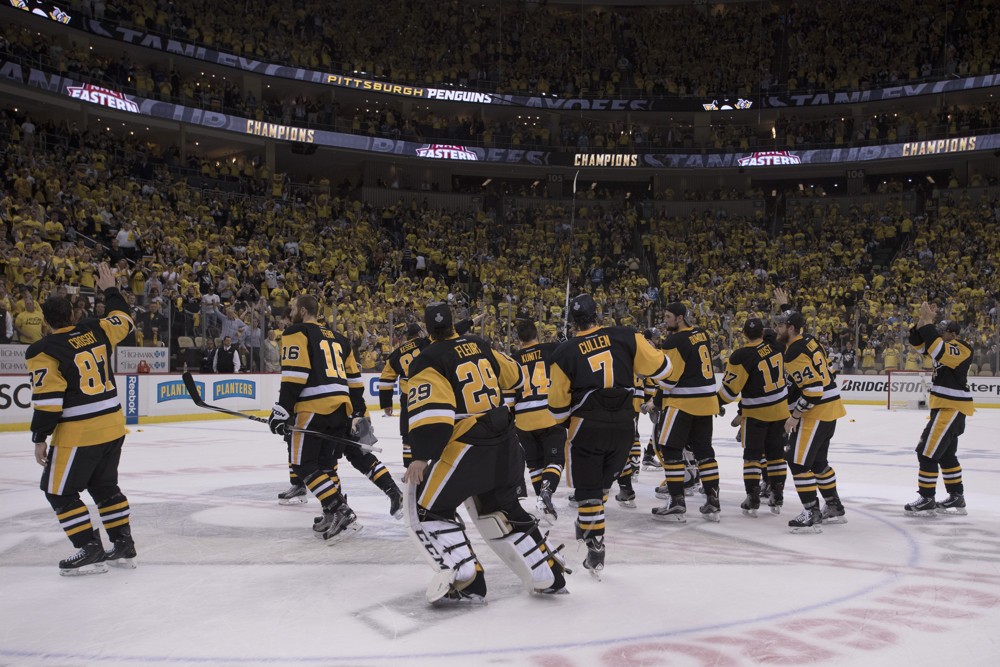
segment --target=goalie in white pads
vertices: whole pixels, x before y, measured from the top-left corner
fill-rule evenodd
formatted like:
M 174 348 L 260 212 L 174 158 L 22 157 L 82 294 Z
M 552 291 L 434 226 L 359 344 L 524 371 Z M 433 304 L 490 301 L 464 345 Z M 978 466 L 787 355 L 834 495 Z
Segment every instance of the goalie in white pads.
M 438 571 L 426 593 L 430 602 L 484 602 L 486 593 L 484 570 L 469 542 L 455 509 L 463 502 L 486 543 L 520 577 L 529 591 L 546 594 L 565 592 L 566 569 L 557 549 L 552 549 L 537 527 L 537 520 L 519 505 L 516 488 L 523 478 L 524 458 L 513 427 L 513 418 L 501 395 L 518 390 L 524 381 L 520 366 L 506 355 L 493 351 L 485 341 L 472 336 L 459 336 L 454 332 L 452 312 L 447 304 L 438 302 L 426 306 L 425 320 L 432 342 L 411 364 L 407 401 L 413 459 L 403 479 L 409 484 L 408 525 L 426 557 Z

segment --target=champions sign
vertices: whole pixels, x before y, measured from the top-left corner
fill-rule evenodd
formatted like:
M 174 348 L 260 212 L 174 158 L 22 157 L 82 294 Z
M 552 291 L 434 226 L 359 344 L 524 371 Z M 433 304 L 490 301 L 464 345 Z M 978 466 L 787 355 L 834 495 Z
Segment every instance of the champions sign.
M 739 166 L 771 166 L 794 165 L 802 164 L 799 156 L 787 151 L 766 151 L 764 152 L 756 152 L 747 157 L 738 159 Z
M 110 108 L 135 113 L 140 113 L 138 104 L 131 100 L 121 93 L 89 84 L 84 84 L 80 86 L 67 86 L 67 92 L 71 97 Z
M 465 146 L 451 145 L 429 144 L 416 149 L 416 154 L 420 157 L 438 159 L 463 160 L 477 161 L 479 159 L 477 154 Z

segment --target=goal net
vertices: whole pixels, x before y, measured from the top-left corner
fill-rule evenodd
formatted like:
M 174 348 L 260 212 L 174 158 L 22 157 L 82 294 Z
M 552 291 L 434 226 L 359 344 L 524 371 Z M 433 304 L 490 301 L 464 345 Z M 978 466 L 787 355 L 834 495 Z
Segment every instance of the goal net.
M 896 409 L 927 409 L 929 404 L 930 388 L 933 372 L 928 370 L 888 370 L 887 374 L 886 407 L 891 410 Z

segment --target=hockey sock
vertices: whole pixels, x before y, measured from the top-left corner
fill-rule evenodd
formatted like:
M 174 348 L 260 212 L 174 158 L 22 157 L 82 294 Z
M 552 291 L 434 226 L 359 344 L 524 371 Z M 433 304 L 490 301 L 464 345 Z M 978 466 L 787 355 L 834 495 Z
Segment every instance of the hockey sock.
M 760 486 L 760 481 L 761 467 L 759 462 L 755 460 L 743 460 L 743 477 L 745 489 L 748 494 L 755 489 L 759 492 Z
M 953 467 L 947 468 L 941 467 L 941 473 L 945 489 L 949 494 L 964 495 L 964 489 L 962 477 L 962 470 L 960 465 L 957 464 Z
M 367 474 L 368 477 L 378 488 L 387 493 L 397 487 L 385 465 L 380 462 L 376 462 L 372 467 Z
M 55 507 L 55 501 L 64 500 L 65 504 L 55 508 L 57 518 L 61 526 L 75 548 L 81 548 L 94 538 L 93 526 L 86 506 L 78 497 L 69 499 L 59 496 L 50 496 L 46 496 Z
M 836 479 L 835 470 L 828 465 L 823 471 L 815 475 L 817 486 L 824 499 L 837 498 Z
M 764 481 L 774 486 L 779 483 L 783 485 L 785 482 L 787 474 L 787 464 L 784 458 L 770 460 L 763 460 L 762 469 Z
M 702 482 L 706 492 L 714 489 L 717 493 L 719 486 L 719 471 L 717 461 L 713 458 L 698 460 L 699 477 Z
M 291 466 L 289 466 L 289 481 L 292 486 L 303 486 L 303 482 Z
M 604 502 L 594 499 L 580 501 L 578 509 L 578 516 L 576 524 L 576 536 L 578 540 L 585 540 L 592 537 L 604 535 L 605 525 Z
M 129 526 L 130 508 L 127 498 L 119 492 L 111 498 L 98 504 L 99 511 L 102 523 L 108 534 L 109 538 L 112 542 L 117 541 L 124 529 Z
M 536 496 L 540 493 L 544 469 L 540 468 L 530 468 L 528 471 L 532 486 Z
M 669 495 L 674 496 L 684 496 L 684 488 L 685 468 L 683 460 L 664 460 L 663 465 L 665 473 L 665 482 L 668 488 Z
M 801 473 L 793 475 L 796 490 L 803 505 L 817 501 L 817 487 L 815 475 L 812 471 L 808 470 Z
M 769 478 L 770 471 L 769 471 L 767 459 L 762 455 L 758 463 L 761 479 L 761 484 L 769 484 L 771 480 Z
M 545 466 L 541 473 L 541 482 L 547 482 L 550 490 L 554 492 L 557 488 L 561 479 L 562 471 L 562 465 L 551 463 Z
M 333 497 L 340 492 L 339 477 L 335 474 L 331 477 L 328 473 L 318 471 L 307 476 L 305 479 L 306 486 L 313 495 L 326 507 Z

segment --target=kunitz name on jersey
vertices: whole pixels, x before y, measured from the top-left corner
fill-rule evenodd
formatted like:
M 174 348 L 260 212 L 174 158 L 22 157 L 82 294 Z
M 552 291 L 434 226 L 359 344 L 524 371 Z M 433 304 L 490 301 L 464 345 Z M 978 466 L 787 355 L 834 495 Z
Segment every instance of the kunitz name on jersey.
M 453 145 L 442 145 L 432 144 L 416 149 L 416 152 L 419 157 L 440 159 L 463 160 L 470 160 L 475 161 L 479 159 L 477 154 L 471 150 L 463 146 Z
M 459 90 L 437 89 L 432 88 L 427 90 L 427 96 L 430 98 L 449 101 L 468 102 L 482 104 L 492 104 L 492 96 L 486 93 L 474 92 Z
M 801 158 L 798 156 L 788 151 L 767 151 L 765 152 L 757 152 L 747 157 L 738 159 L 739 166 L 761 166 L 794 165 L 801 164 Z
M 139 106 L 123 94 L 114 91 L 89 84 L 81 86 L 70 86 L 66 88 L 71 97 L 119 110 L 127 111 L 133 113 L 139 113 Z

